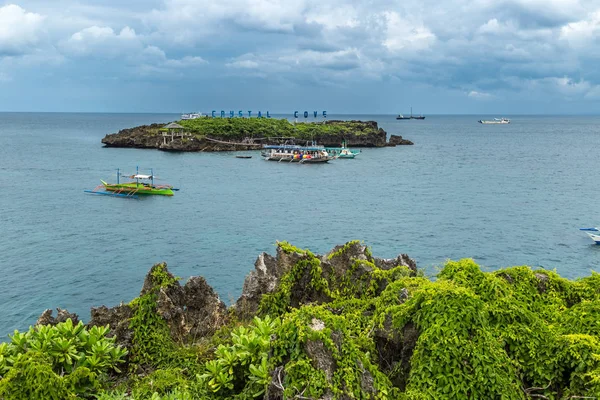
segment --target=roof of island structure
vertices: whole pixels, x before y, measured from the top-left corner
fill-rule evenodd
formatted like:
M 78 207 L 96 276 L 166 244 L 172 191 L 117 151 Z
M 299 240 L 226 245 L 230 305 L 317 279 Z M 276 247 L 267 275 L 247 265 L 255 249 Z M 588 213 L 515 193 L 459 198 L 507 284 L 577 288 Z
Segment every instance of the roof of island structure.
M 174 122 L 172 122 L 163 127 L 163 129 L 184 129 L 186 128 Z

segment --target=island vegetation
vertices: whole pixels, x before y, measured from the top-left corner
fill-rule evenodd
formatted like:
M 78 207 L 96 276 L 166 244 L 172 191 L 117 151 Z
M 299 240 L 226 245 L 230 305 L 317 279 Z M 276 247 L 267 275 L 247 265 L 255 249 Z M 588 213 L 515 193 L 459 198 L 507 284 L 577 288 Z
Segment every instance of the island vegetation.
M 5 399 L 269 399 L 551 399 L 596 398 L 600 397 L 600 277 L 597 273 L 575 280 L 565 279 L 553 271 L 518 266 L 485 273 L 473 260 L 448 261 L 433 279 L 426 277 L 406 254 L 393 259 L 374 258 L 368 247 L 354 240 L 321 256 L 284 242 L 278 243 L 276 256 L 261 254 L 245 283 L 241 298 L 227 309 L 203 278 L 193 276 L 183 287 L 163 263 L 151 267 L 139 298 L 111 309 L 103 307 L 92 310 L 92 319 L 86 327 L 73 314 L 63 322 L 49 317 L 24 333 L 15 332 L 7 343 L 0 344 L 0 398 Z M 109 320 L 111 326 L 96 325 Z

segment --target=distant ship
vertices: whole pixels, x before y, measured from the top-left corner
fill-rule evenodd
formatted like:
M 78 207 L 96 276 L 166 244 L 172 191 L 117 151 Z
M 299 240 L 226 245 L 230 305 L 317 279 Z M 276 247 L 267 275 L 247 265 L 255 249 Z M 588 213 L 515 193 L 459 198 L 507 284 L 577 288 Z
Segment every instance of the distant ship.
M 478 122 L 482 124 L 509 124 L 510 122 L 510 120 L 506 118 L 495 118 L 492 120 L 479 120 Z
M 400 114 L 395 118 L 398 120 L 406 120 L 411 119 L 424 120 L 425 118 L 425 117 L 421 115 L 419 116 L 413 116 L 412 111 L 412 106 L 411 109 L 411 115 L 406 117 L 401 114 Z

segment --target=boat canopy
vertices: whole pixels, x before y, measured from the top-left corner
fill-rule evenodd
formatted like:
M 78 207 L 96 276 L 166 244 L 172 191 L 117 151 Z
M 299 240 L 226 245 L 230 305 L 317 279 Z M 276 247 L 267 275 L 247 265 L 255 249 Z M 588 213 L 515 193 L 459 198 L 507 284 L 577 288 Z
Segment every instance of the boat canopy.
M 287 150 L 292 150 L 313 151 L 320 151 L 325 150 L 325 146 L 309 146 L 289 145 L 264 145 L 263 148 L 266 149 Z
M 135 174 L 136 175 L 131 175 L 130 178 L 135 179 L 150 179 L 154 177 L 151 175 Z

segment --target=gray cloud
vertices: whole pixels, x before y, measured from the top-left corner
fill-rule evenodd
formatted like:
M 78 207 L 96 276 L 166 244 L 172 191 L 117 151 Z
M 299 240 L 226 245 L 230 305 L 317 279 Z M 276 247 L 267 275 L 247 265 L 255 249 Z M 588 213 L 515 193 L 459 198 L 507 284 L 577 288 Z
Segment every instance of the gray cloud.
M 46 59 L 55 76 L 67 75 L 76 80 L 78 69 L 106 71 L 117 80 L 134 77 L 158 83 L 162 80 L 183 86 L 191 79 L 205 84 L 216 79 L 266 81 L 309 89 L 329 85 L 333 92 L 352 91 L 357 82 L 364 82 L 384 92 L 391 86 L 402 87 L 426 85 L 451 96 L 463 96 L 465 101 L 508 102 L 523 95 L 596 102 L 600 97 L 600 75 L 595 66 L 600 58 L 600 0 L 454 0 L 441 3 L 436 0 L 373 0 L 366 2 L 347 0 L 296 0 L 233 0 L 223 3 L 201 0 L 99 1 L 59 0 L 55 2 L 24 0 L 16 4 L 0 5 L 0 74 L 3 84 L 16 83 L 29 72 L 34 75 Z

